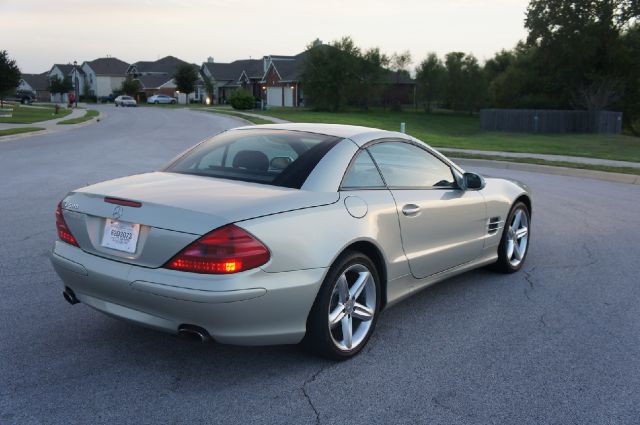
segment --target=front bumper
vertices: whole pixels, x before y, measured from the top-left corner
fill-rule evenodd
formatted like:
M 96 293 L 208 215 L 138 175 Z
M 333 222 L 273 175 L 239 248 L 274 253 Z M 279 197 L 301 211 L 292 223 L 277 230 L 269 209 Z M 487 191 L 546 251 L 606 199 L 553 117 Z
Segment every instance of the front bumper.
M 160 330 L 176 333 L 180 325 L 195 325 L 206 329 L 214 340 L 223 343 L 246 345 L 290 344 L 300 342 L 306 330 L 306 320 L 327 269 L 322 268 L 276 273 L 269 273 L 256 269 L 232 275 L 203 275 L 163 269 L 152 269 L 119 262 L 86 253 L 78 248 L 56 241 L 51 258 L 54 268 L 66 286 L 72 289 L 80 301 L 106 314 L 131 321 Z

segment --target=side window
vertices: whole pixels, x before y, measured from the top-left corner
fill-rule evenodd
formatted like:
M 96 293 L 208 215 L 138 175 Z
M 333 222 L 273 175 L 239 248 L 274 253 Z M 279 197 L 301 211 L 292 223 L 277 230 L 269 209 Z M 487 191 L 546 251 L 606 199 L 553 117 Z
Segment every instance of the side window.
M 360 151 L 352 163 L 348 171 L 343 180 L 342 188 L 372 188 L 385 187 L 384 183 L 377 168 L 373 162 L 369 154 L 365 151 Z
M 213 150 L 202 157 L 197 167 L 198 168 L 203 169 L 215 167 L 223 167 L 223 162 L 225 151 L 228 148 L 225 146 L 223 146 Z
M 444 163 L 428 152 L 411 144 L 399 142 L 382 142 L 369 147 L 369 151 L 378 165 L 388 187 L 417 187 L 421 188 L 438 187 L 457 187 L 450 168 Z

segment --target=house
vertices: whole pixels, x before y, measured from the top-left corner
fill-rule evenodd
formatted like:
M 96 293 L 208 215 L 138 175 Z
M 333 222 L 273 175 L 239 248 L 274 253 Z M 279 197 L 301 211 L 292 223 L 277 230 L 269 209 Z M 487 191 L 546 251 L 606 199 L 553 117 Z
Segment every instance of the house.
M 218 63 L 214 62 L 213 58 L 209 58 L 207 62 L 203 63 L 200 70 L 204 78 L 208 78 L 214 86 L 214 99 L 211 99 L 212 103 L 224 104 L 233 92 L 239 88 L 242 88 L 250 92 L 257 99 L 261 99 L 260 88 L 260 81 L 262 77 L 262 61 L 251 59 L 239 60 L 229 63 Z
M 126 78 L 129 64 L 114 57 L 105 57 L 82 63 L 81 69 L 84 74 L 84 83 L 80 94 L 99 97 L 102 96 L 107 96 L 119 90 Z
M 262 86 L 261 82 L 264 75 L 264 60 L 258 60 L 250 59 L 248 60 L 244 60 L 234 61 L 240 63 L 243 70 L 238 79 L 240 86 L 251 93 L 258 100 L 262 100 Z
M 63 79 L 67 76 L 70 77 L 75 90 L 81 96 L 85 96 L 85 74 L 81 67 L 78 67 L 76 62 L 73 64 L 54 64 L 48 74 L 48 79 L 50 80 L 55 77 Z M 51 101 L 65 103 L 68 101 L 67 93 L 60 96 L 60 94 L 51 93 Z
M 172 76 L 159 74 L 161 75 L 141 75 L 135 78 L 140 84 L 140 89 L 144 99 L 146 99 L 156 94 L 164 94 L 174 98 L 176 91 L 176 87 Z
M 416 98 L 416 84 L 415 80 L 411 78 L 408 72 L 396 72 L 389 70 L 385 70 L 382 83 L 384 87 L 382 95 L 382 103 L 384 107 L 389 106 L 415 104 Z
M 22 74 L 19 84 L 18 90 L 25 91 L 29 91 L 34 93 L 37 101 L 42 101 L 46 102 L 50 101 L 51 97 L 49 90 L 49 75 L 48 71 L 40 74 Z
M 141 90 L 139 94 L 139 101 L 143 101 L 147 98 L 158 93 L 166 94 L 173 97 L 177 97 L 179 103 L 186 103 L 187 100 L 184 93 L 179 93 L 173 80 L 173 76 L 179 66 L 188 63 L 173 56 L 167 56 L 155 61 L 139 61 L 130 65 L 126 71 L 127 75 L 139 81 L 141 86 Z M 196 84 L 195 92 L 189 94 L 189 101 L 195 101 L 202 102 L 205 97 L 204 83 L 199 73 L 200 78 Z M 197 65 L 189 64 L 191 65 L 197 68 Z
M 263 57 L 263 65 L 264 73 L 261 81 L 262 87 L 262 98 L 266 103 L 267 106 L 283 107 L 295 107 L 304 105 L 303 92 L 301 87 L 300 78 L 302 67 L 307 53 L 306 51 L 294 56 L 269 55 Z

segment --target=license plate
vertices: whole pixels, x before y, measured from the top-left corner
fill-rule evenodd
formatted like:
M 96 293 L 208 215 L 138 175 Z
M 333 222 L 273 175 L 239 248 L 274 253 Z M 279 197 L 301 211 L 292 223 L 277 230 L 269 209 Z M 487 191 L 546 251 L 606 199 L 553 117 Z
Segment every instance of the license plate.
M 106 219 L 106 221 L 101 246 L 129 253 L 134 253 L 136 250 L 138 238 L 139 237 L 140 225 L 131 223 L 118 221 L 110 219 Z

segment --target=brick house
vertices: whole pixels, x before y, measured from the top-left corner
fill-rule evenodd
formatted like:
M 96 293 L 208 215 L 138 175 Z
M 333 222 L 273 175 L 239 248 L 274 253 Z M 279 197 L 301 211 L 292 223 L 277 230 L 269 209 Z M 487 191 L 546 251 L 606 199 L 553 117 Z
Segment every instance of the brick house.
M 260 87 L 260 83 L 263 74 L 262 69 L 263 65 L 262 60 L 247 59 L 243 60 L 239 60 L 229 63 L 220 63 L 214 62 L 213 58 L 209 58 L 207 62 L 203 63 L 201 67 L 201 72 L 204 78 L 208 78 L 214 86 L 214 98 L 211 103 L 222 104 L 226 103 L 230 95 L 240 87 L 248 91 L 257 99 L 261 99 Z
M 304 105 L 303 93 L 300 80 L 300 76 L 307 51 L 294 56 L 289 56 L 271 55 L 263 57 L 263 65 L 264 73 L 261 82 L 262 98 L 267 106 L 282 107 L 295 107 Z
M 146 101 L 147 98 L 155 94 L 164 94 L 177 98 L 179 103 L 186 103 L 187 100 L 184 93 L 179 93 L 173 80 L 173 76 L 179 66 L 188 63 L 173 56 L 167 56 L 155 61 L 141 61 L 131 64 L 126 71 L 127 75 L 140 82 L 141 89 L 138 95 L 138 101 Z M 203 102 L 205 97 L 204 82 L 200 73 L 198 71 L 199 79 L 194 92 L 189 94 L 189 101 L 194 101 Z M 191 65 L 197 68 L 197 65 L 189 64 Z

